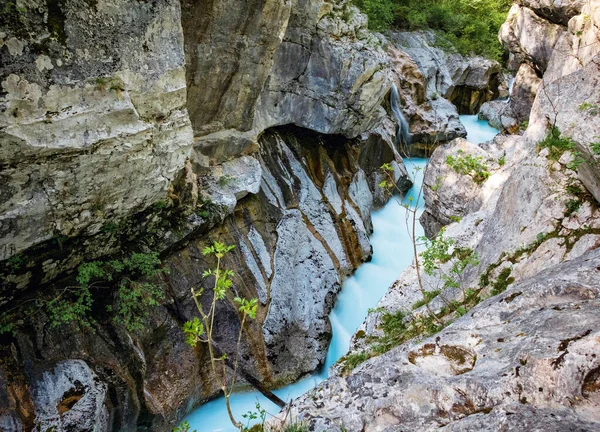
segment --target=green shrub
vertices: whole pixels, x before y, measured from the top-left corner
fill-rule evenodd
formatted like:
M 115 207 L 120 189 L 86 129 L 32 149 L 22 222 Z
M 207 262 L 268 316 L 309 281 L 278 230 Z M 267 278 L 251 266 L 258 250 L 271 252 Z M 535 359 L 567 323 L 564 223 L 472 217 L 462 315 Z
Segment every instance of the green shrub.
M 191 429 L 191 428 L 188 421 L 183 421 L 176 427 L 172 429 L 172 432 L 192 432 Z M 196 432 L 196 430 L 192 431 L 195 432 Z
M 598 156 L 599 154 L 600 156 L 600 139 L 599 141 L 590 143 L 590 147 L 593 153 Z M 594 138 L 598 138 L 600 137 L 596 137 Z
M 408 315 L 403 311 L 401 310 L 394 313 L 385 313 L 382 317 L 380 326 L 383 331 L 387 335 L 391 337 L 395 337 L 402 333 L 406 330 L 405 319 Z
M 463 150 L 458 150 L 457 156 L 449 155 L 446 158 L 446 162 L 448 166 L 458 173 L 463 175 L 467 175 L 471 177 L 476 184 L 481 184 L 490 177 L 489 167 L 483 162 L 482 156 L 473 156 L 469 154 L 464 155 Z
M 600 108 L 598 104 L 586 102 L 584 102 L 577 108 L 581 111 L 584 111 L 593 116 L 597 116 L 600 112 Z
M 566 202 L 564 215 L 566 216 L 570 216 L 578 211 L 582 204 L 582 201 L 577 198 L 573 198 L 575 199 L 570 199 Z
M 440 294 L 441 290 L 434 290 L 432 291 L 425 291 L 424 294 L 424 298 L 414 303 L 412 307 L 413 310 L 418 308 L 424 305 L 429 303 L 436 297 Z
M 370 29 L 376 31 L 382 31 L 389 28 L 394 20 L 393 2 L 389 0 L 356 0 L 355 3 L 361 10 L 367 14 L 368 18 L 368 24 Z
M 439 45 L 446 48 L 456 50 L 462 54 L 478 54 L 500 61 L 503 51 L 497 37 L 498 32 L 512 3 L 508 0 L 481 0 L 476 2 L 472 0 L 355 0 L 355 4 L 369 16 L 369 27 L 376 30 L 382 30 L 392 27 L 411 30 L 432 29 L 437 31 Z
M 538 142 L 537 147 L 538 152 L 545 148 L 549 149 L 549 158 L 556 161 L 567 151 L 573 151 L 575 148 L 575 143 L 571 139 L 562 136 L 560 130 L 554 126 L 542 141 Z
M 348 372 L 350 371 L 360 364 L 371 358 L 371 354 L 366 351 L 361 351 L 356 353 L 351 353 L 346 356 L 344 362 L 344 371 Z
M 115 324 L 124 326 L 128 331 L 138 331 L 143 329 L 143 321 L 147 316 L 151 307 L 157 306 L 164 297 L 161 287 L 149 282 L 140 282 L 138 279 L 155 277 L 161 273 L 167 273 L 167 269 L 162 267 L 157 253 L 133 253 L 132 255 L 121 260 L 99 261 L 87 262 L 80 265 L 76 279 L 78 286 L 65 287 L 55 298 L 45 301 L 44 308 L 50 320 L 50 326 L 55 327 L 69 323 L 76 323 L 88 328 L 93 321 L 91 314 L 94 301 L 94 293 L 100 294 L 107 289 L 113 292 L 113 303 L 106 308 Z
M 512 268 L 506 266 L 500 273 L 497 279 L 494 283 L 492 289 L 492 295 L 496 295 L 506 290 L 509 285 L 514 282 L 515 279 L 512 276 L 511 278 Z

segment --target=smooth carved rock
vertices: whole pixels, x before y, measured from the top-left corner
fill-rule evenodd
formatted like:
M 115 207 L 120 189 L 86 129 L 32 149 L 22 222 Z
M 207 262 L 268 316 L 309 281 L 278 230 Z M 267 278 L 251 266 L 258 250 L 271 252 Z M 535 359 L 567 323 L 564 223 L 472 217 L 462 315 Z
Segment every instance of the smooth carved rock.
M 289 127 L 265 132 L 260 139 L 260 152 L 254 156 L 259 160 L 262 174 L 259 193 L 248 195 L 223 226 L 209 234 L 230 239 L 238 245 L 224 264 L 233 268 L 240 277 L 236 282 L 238 291 L 246 297 L 258 297 L 261 302 L 257 322 L 243 348 L 243 368 L 269 385 L 281 385 L 313 370 L 324 361 L 331 329 L 327 317 L 343 278 L 371 254 L 368 236 L 371 230 L 370 217 L 373 195 L 369 178 L 385 162 L 402 163 L 392 146 L 379 136 L 362 144 L 339 137 L 322 136 L 313 132 Z M 201 269 L 209 265 L 202 260 L 190 265 L 182 256 L 170 258 L 178 273 L 171 277 L 189 314 L 194 312 L 184 294 L 197 283 L 206 284 L 200 277 Z M 221 348 L 227 352 L 233 352 L 237 322 L 231 315 L 233 307 L 227 304 L 219 321 Z M 196 256 L 208 240 L 200 239 L 187 246 L 185 254 Z M 242 163 L 245 158 L 229 161 Z M 265 343 L 251 342 L 258 338 Z
M 324 246 L 311 234 L 302 218 L 302 214 L 298 210 L 288 212 L 283 218 L 277 230 L 278 238 L 274 259 L 275 271 L 271 286 L 271 300 L 268 313 L 263 326 L 265 342 L 276 357 L 275 373 L 296 376 L 299 371 L 311 371 L 316 369 L 325 356 L 328 345 L 327 338 L 331 331 L 330 324 L 324 317 L 325 310 L 332 307 L 332 297 L 341 287 L 339 277 L 332 260 Z
M 37 408 L 36 423 L 42 428 L 60 430 L 71 430 L 76 432 L 99 431 L 109 430 L 109 413 L 106 407 L 107 387 L 88 366 L 83 360 L 70 360 L 58 364 L 53 371 L 44 373 L 42 379 L 35 384 L 34 393 L 34 400 Z
M 489 125 L 499 130 L 503 131 L 514 132 L 518 129 L 519 123 L 513 114 L 509 106 L 510 102 L 499 100 L 484 103 L 481 108 L 478 114 L 478 119 L 488 120 Z
M 501 79 L 500 74 L 501 69 L 499 63 L 480 57 L 466 58 L 456 53 L 449 53 L 435 46 L 435 36 L 433 32 L 389 32 L 388 37 L 397 48 L 405 52 L 416 62 L 427 81 L 427 95 L 431 98 L 444 97 L 456 105 L 459 113 L 464 114 L 475 114 L 484 102 L 498 97 L 499 92 L 498 87 Z
M 251 129 L 257 102 L 271 71 L 275 51 L 281 42 L 289 21 L 293 1 L 269 0 L 265 2 L 238 0 L 216 0 L 203 5 L 191 0 L 184 0 L 181 5 L 183 33 L 185 42 L 187 95 L 190 117 L 196 135 L 203 135 L 225 129 L 237 129 L 243 131 Z
M 410 125 L 411 143 L 410 151 L 412 156 L 428 156 L 427 151 L 432 143 L 448 141 L 458 137 L 466 137 L 466 132 L 459 120 L 458 113 L 455 106 L 447 100 L 426 92 L 429 80 L 424 75 L 418 65 L 409 55 L 390 44 L 387 50 L 391 60 L 396 76 L 401 103 L 401 108 Z M 426 149 L 421 151 L 421 146 Z
M 536 74 L 534 69 L 527 63 L 522 63 L 516 75 L 509 101 L 490 101 L 482 105 L 478 118 L 488 119 L 490 125 L 499 129 L 514 133 L 520 124 L 528 120 L 533 102 L 537 93 L 541 80 Z
M 376 126 L 383 116 L 380 105 L 391 84 L 391 75 L 387 65 L 389 61 L 381 46 L 381 41 L 367 31 L 365 16 L 354 6 L 345 0 L 334 3 L 334 7 L 325 10 L 320 6 L 324 3 L 300 0 L 294 9 L 282 42 L 274 53 L 274 63 L 269 80 L 261 96 L 254 119 L 253 129 L 260 130 L 273 125 L 293 124 L 323 133 L 338 134 L 354 137 Z

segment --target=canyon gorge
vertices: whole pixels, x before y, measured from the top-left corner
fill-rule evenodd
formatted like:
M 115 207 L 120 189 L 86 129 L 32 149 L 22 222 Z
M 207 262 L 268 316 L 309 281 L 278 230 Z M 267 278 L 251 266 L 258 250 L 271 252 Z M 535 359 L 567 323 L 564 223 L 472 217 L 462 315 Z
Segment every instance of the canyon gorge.
M 313 431 L 492 430 L 600 430 L 600 109 L 600 2 L 596 0 L 517 0 L 497 35 L 505 52 L 502 63 L 438 46 L 438 33 L 428 30 L 372 32 L 365 14 L 348 0 L 10 0 L 2 8 L 0 43 L 0 431 L 166 431 L 221 393 L 205 346 L 190 347 L 181 328 L 198 314 L 190 289 L 203 290 L 199 301 L 208 309 L 214 285 L 203 273 L 215 264 L 203 251 L 215 241 L 235 246 L 221 264 L 234 272 L 232 294 L 216 306 L 214 342 L 219 352 L 240 360 L 240 385 L 275 390 L 324 369 L 332 332 L 331 312 L 344 282 L 371 257 L 372 213 L 385 206 L 390 196 L 420 190 L 412 158 L 429 158 L 421 181 L 424 204 L 420 222 L 429 242 L 445 238 L 450 251 L 425 273 L 412 258 L 351 338 L 349 352 L 330 368 L 328 378 L 289 404 L 279 416 L 267 421 L 275 431 L 282 419 L 293 419 Z M 156 256 L 164 270 L 141 278 L 159 291 L 133 322 L 119 310 L 119 287 L 95 282 L 86 287 L 89 297 L 75 297 L 88 263 L 132 262 L 139 256 Z M 463 115 L 478 116 L 500 132 L 492 140 L 477 140 L 466 132 Z M 242 327 L 234 297 L 257 298 L 256 319 Z M 73 302 L 57 318 L 56 305 L 60 299 Z M 74 317 L 73 303 L 86 313 L 85 321 Z M 401 140 L 399 116 L 409 128 Z M 397 246 L 412 253 L 412 242 Z M 401 113 L 394 110 L 394 88 Z

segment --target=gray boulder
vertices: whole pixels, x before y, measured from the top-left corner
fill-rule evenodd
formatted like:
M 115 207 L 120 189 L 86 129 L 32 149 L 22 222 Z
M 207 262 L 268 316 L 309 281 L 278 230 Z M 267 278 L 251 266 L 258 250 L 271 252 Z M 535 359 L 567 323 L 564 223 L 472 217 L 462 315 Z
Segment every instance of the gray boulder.
M 587 2 L 584 0 L 519 0 L 517 3 L 522 6 L 530 9 L 540 16 L 553 23 L 564 25 L 566 26 L 572 17 L 580 14 L 583 7 Z

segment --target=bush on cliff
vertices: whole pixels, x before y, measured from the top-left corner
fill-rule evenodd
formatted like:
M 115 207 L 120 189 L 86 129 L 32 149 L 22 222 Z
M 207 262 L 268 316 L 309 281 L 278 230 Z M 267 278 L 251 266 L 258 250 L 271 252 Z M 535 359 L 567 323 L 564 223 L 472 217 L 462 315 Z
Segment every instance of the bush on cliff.
M 512 3 L 510 0 L 354 0 L 358 7 L 369 16 L 369 28 L 379 31 L 392 28 L 396 28 L 408 30 L 431 29 L 438 31 L 442 44 L 448 48 L 452 47 L 462 54 L 479 54 L 499 61 L 503 51 L 497 37 L 498 32 Z

